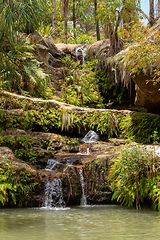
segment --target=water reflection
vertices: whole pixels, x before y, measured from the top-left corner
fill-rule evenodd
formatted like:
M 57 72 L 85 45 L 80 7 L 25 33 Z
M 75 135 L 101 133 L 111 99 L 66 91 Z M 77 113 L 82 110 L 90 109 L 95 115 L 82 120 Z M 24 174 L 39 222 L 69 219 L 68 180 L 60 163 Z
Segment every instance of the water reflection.
M 48 210 L 44 208 L 36 209 L 0 209 L 0 239 L 7 240 L 58 240 L 100 240 L 129 240 L 127 239 L 136 240 L 160 240 L 160 215 L 158 212 L 147 209 L 139 212 L 133 209 L 127 209 L 123 207 L 114 205 L 110 205 L 106 206 L 92 206 L 84 208 L 79 207 L 75 208 L 52 209 Z

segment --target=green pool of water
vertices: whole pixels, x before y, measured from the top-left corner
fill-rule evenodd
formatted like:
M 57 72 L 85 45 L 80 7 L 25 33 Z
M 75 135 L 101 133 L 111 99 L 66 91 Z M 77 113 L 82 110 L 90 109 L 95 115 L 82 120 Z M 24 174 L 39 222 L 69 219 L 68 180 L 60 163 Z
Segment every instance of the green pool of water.
M 134 209 L 129 209 L 115 205 L 106 205 L 104 206 L 95 206 L 81 207 L 58 209 L 35 208 L 25 209 L 0 209 L 0 240 L 84 240 L 82 239 L 89 240 L 160 240 L 160 213 L 149 209 L 146 209 L 138 212 Z

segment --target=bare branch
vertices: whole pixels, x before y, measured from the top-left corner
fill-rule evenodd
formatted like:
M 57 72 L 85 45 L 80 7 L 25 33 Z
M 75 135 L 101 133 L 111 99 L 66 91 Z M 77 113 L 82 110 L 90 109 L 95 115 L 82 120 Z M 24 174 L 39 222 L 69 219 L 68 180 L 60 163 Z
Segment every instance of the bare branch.
M 150 20 L 150 18 L 146 15 L 148 14 L 145 14 L 143 10 L 139 8 L 137 10 L 145 17 L 146 17 L 149 22 Z

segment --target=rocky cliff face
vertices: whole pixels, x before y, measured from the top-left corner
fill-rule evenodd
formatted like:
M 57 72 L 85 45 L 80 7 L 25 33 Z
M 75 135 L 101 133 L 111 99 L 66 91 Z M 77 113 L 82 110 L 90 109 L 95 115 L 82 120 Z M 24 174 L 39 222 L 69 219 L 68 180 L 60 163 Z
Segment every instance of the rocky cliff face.
M 147 108 L 148 112 L 160 114 L 160 85 L 159 81 L 155 86 L 152 81 L 151 81 L 146 84 L 146 80 L 152 80 L 152 78 L 153 77 L 142 74 L 141 74 L 137 76 L 132 80 L 134 81 L 136 85 L 135 87 L 136 91 L 135 106 Z
M 15 157 L 13 150 L 15 152 L 14 146 L 12 144 L 13 152 L 9 147 L 0 147 L 0 167 L 9 166 L 15 170 L 14 174 L 18 174 L 22 171 L 26 174 L 30 174 L 33 182 L 37 184 L 34 192 L 32 192 L 32 196 L 30 200 L 28 200 L 27 206 L 43 206 L 45 197 L 45 183 L 54 179 L 60 179 L 62 183 L 62 187 L 63 197 L 66 205 L 75 205 L 80 203 L 82 196 L 83 190 L 85 191 L 87 202 L 87 204 L 102 204 L 111 203 L 112 192 L 108 180 L 108 174 L 112 158 L 116 156 L 124 145 L 124 141 L 117 143 L 119 144 L 114 143 L 114 139 L 112 142 L 98 142 L 87 144 L 82 144 L 80 149 L 78 144 L 74 149 L 64 141 L 62 137 L 60 139 L 62 146 L 59 141 L 59 135 L 53 134 L 37 133 L 33 133 L 34 139 L 34 145 L 31 151 L 36 153 L 36 158 L 34 166 L 26 158 L 25 162 Z M 5 135 L 5 138 L 13 136 L 14 142 L 25 134 L 29 139 L 30 134 L 16 129 L 14 131 L 8 130 Z M 52 170 L 45 169 L 48 159 L 53 159 L 56 163 Z M 84 186 L 82 186 L 81 178 L 81 174 L 83 174 L 84 180 Z M 75 153 L 70 153 L 71 149 Z M 49 150 L 45 150 L 47 146 Z M 37 151 L 35 152 L 36 147 Z
M 38 57 L 40 61 L 45 63 L 48 66 L 51 78 L 51 81 L 55 90 L 55 96 L 61 97 L 61 86 L 63 85 L 65 76 L 62 67 L 63 65 L 62 58 L 67 54 L 71 56 L 71 58 L 76 60 L 79 59 L 82 63 L 82 51 L 77 52 L 77 49 L 85 47 L 85 45 L 79 44 L 78 45 L 74 44 L 63 44 L 61 43 L 57 44 L 53 44 L 49 38 L 42 39 L 42 38 L 36 31 L 31 37 L 36 44 Z M 110 43 L 109 39 L 104 40 L 95 42 L 94 44 L 87 46 L 86 59 L 90 61 L 95 60 L 93 59 L 98 59 L 98 69 L 100 66 L 105 72 L 107 68 L 108 74 L 112 74 L 111 79 L 115 74 L 116 81 L 121 81 L 125 86 L 129 86 L 131 80 L 128 75 L 127 69 L 123 65 L 119 66 L 119 70 L 111 71 L 118 68 L 114 66 L 122 59 L 123 53 L 120 52 L 115 58 L 109 68 L 105 65 L 108 60 Z M 135 105 L 139 108 L 145 108 L 147 112 L 160 113 L 160 107 L 159 109 L 160 101 L 160 84 L 158 81 L 156 85 L 154 85 L 150 81 L 147 85 L 145 80 L 152 80 L 152 75 L 145 75 L 145 73 L 141 73 L 140 75 L 136 76 L 132 80 L 135 84 L 136 97 L 135 98 Z
M 102 41 L 99 41 L 91 45 L 88 49 L 86 58 L 90 60 L 91 61 L 94 59 L 98 59 L 98 68 L 102 70 L 106 74 L 110 75 L 111 80 L 112 82 L 114 78 L 117 83 L 122 82 L 120 83 L 128 88 L 129 88 L 133 87 L 133 83 L 131 86 L 131 81 L 134 82 L 135 86 L 136 95 L 134 103 L 138 110 L 138 108 L 145 108 L 147 112 L 156 113 L 160 113 L 160 90 L 159 92 L 160 86 L 160 82 L 157 82 L 157 85 L 153 84 L 152 79 L 153 81 L 153 77 L 152 75 L 148 75 L 143 72 L 140 73 L 142 74 L 136 75 L 132 80 L 129 76 L 129 74 L 126 67 L 126 64 L 124 63 L 119 64 L 120 61 L 122 61 L 124 55 L 128 50 L 127 49 L 122 51 L 115 56 L 112 60 L 108 60 L 110 43 L 108 39 L 106 39 Z M 147 84 L 146 80 L 152 80 Z

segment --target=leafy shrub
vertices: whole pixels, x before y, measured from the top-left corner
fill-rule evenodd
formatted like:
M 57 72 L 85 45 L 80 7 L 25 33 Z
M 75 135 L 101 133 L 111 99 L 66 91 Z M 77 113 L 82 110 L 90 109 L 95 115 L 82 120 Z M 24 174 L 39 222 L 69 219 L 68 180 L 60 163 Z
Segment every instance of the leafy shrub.
M 154 131 L 157 131 L 157 137 L 160 137 L 160 123 L 159 125 L 160 120 L 160 116 L 146 114 L 144 113 L 135 113 L 137 114 L 132 114 L 128 116 L 123 117 L 120 122 L 120 129 L 122 134 L 120 135 L 123 137 L 131 139 L 134 141 L 141 143 L 146 143 L 153 142 L 154 140 L 152 136 L 154 135 Z
M 30 44 L 29 40 L 25 39 L 25 40 L 21 38 L 7 53 L 5 52 L 0 52 L 0 56 L 2 60 L 1 62 L 0 69 L 0 79 L 1 87 L 6 90 L 11 91 L 15 91 L 21 94 L 25 95 L 29 95 L 40 97 L 44 97 L 45 99 L 45 91 L 47 88 L 49 76 L 46 74 L 44 72 L 40 67 L 40 63 L 36 60 L 33 53 L 34 49 L 34 46 Z
M 159 187 L 160 171 L 160 166 L 158 160 L 154 156 L 154 149 L 148 151 L 144 146 L 140 146 L 132 146 L 122 151 L 118 158 L 114 160 L 113 164 L 110 170 L 109 178 L 113 192 L 113 196 L 112 199 L 115 199 L 122 204 L 129 206 L 129 207 L 136 203 L 136 208 L 139 209 L 141 208 L 141 204 L 147 199 L 152 200 L 154 207 L 160 209 L 160 191 Z
M 17 173 L 15 169 L 12 169 L 14 168 L 10 166 L 8 167 L 4 167 L 4 169 L 0 168 L 0 206 L 7 206 L 12 207 L 16 206 L 18 207 L 27 206 L 31 199 L 35 189 L 35 186 L 38 184 L 31 174 L 23 171 L 21 171 Z
M 84 64 L 86 65 L 79 66 L 79 62 L 75 62 L 71 60 L 69 56 L 68 56 L 63 59 L 64 64 L 65 62 L 65 68 L 64 66 L 63 70 L 66 76 L 65 81 L 62 87 L 62 98 L 65 102 L 79 106 L 85 106 L 99 108 L 103 108 L 103 99 L 100 94 L 99 89 L 98 82 L 95 77 L 96 75 L 94 71 L 95 62 Z
M 27 135 L 23 135 L 25 136 L 20 136 L 16 138 L 15 138 L 12 136 L 6 137 L 8 136 L 0 136 L 0 146 L 4 146 L 8 147 L 12 149 L 16 157 L 23 160 L 30 162 L 33 164 L 36 162 L 36 156 L 32 149 L 31 149 L 34 143 L 34 142 L 33 138 Z

